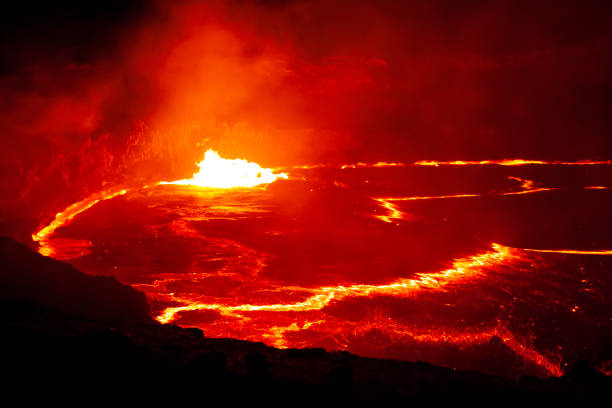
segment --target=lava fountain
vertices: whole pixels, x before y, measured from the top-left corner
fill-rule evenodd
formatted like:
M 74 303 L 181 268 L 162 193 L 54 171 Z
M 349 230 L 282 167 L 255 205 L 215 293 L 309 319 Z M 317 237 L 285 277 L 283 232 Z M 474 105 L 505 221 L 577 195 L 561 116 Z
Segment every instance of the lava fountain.
M 242 159 L 235 159 L 233 160 L 221 158 L 217 152 L 210 149 L 205 154 L 204 159 L 198 163 L 199 171 L 190 178 L 171 182 L 167 184 L 190 185 L 204 187 L 221 188 L 254 187 L 263 184 L 269 184 L 280 178 L 287 179 L 288 177 L 286 173 L 280 173 L 276 174 L 272 169 L 263 168 L 259 165 Z

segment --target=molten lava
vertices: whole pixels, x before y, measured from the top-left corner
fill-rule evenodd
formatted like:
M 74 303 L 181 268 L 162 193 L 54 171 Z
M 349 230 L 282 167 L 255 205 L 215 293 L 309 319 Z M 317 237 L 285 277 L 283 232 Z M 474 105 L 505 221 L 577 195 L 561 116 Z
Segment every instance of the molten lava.
M 454 194 L 452 195 L 420 196 L 398 197 L 378 197 L 372 198 L 376 201 L 387 211 L 387 215 L 375 215 L 374 217 L 388 223 L 392 223 L 395 220 L 407 219 L 406 213 L 397 208 L 396 202 L 439 199 L 447 199 L 466 198 L 481 197 L 486 194 Z M 487 195 L 507 196 L 514 195 L 523 195 L 558 190 L 558 188 L 552 187 L 536 187 L 533 180 L 519 178 L 519 177 L 510 176 L 508 179 L 520 181 L 522 190 L 517 191 L 495 192 Z M 585 189 L 593 189 L 600 190 L 605 189 L 607 187 L 597 186 L 595 187 L 585 187 Z
M 126 194 L 128 190 L 124 189 L 119 190 L 109 190 L 94 194 L 82 200 L 71 205 L 64 210 L 56 214 L 55 218 L 51 223 L 32 235 L 32 239 L 36 242 L 41 241 L 53 234 L 55 230 L 71 221 L 74 217 L 90 208 L 101 201 L 111 199 L 117 196 Z
M 339 169 L 345 169 L 366 168 L 370 168 L 391 167 L 404 167 L 405 165 L 404 163 L 392 162 L 379 162 L 373 163 L 357 162 L 359 163 L 341 165 Z
M 464 160 L 448 161 L 420 160 L 412 163 L 392 162 L 378 161 L 380 162 L 359 162 L 347 164 L 339 164 L 337 165 L 320 163 L 316 164 L 296 165 L 287 167 L 279 167 L 278 169 L 290 168 L 295 169 L 337 168 L 343 170 L 347 169 L 370 168 L 396 167 L 419 166 L 439 167 L 442 166 L 489 166 L 493 165 L 502 166 L 526 166 L 530 165 L 553 166 L 595 166 L 612 165 L 612 160 L 591 160 L 569 161 L 551 161 L 524 159 L 503 159 L 501 160 L 482 160 L 478 161 Z
M 469 173 L 482 176 L 477 182 L 458 186 L 447 180 L 450 169 L 426 169 L 390 162 L 288 166 L 298 183 L 279 184 L 277 189 L 249 188 L 271 183 L 289 175 L 242 160 L 226 160 L 209 150 L 193 178 L 152 184 L 142 188 L 108 190 L 85 198 L 58 213 L 53 221 L 32 235 L 43 255 L 70 261 L 85 272 L 112 275 L 146 293 L 158 322 L 200 327 L 211 337 L 229 337 L 263 342 L 279 347 L 322 347 L 373 356 L 424 360 L 449 366 L 468 367 L 473 357 L 458 358 L 501 343 L 539 375 L 561 375 L 573 352 L 558 348 L 567 341 L 550 333 L 587 315 L 585 311 L 607 290 L 601 278 L 587 274 L 590 256 L 612 254 L 608 249 L 539 249 L 531 244 L 507 246 L 493 243 L 491 249 L 483 249 L 484 242 L 462 244 L 462 237 L 474 232 L 487 236 L 487 225 L 455 224 L 452 218 L 498 206 L 531 210 L 531 202 L 546 202 L 560 196 L 583 200 L 609 197 L 606 177 L 587 178 L 581 188 L 546 177 L 535 168 L 521 169 L 519 178 L 512 168 L 496 169 L 486 165 Z M 83 226 L 77 216 L 85 211 L 113 214 L 133 221 L 128 228 L 121 225 L 108 229 L 115 218 L 90 226 L 98 217 L 93 214 Z M 533 164 L 571 165 L 565 162 L 513 161 L 507 163 L 477 162 L 505 166 Z M 536 320 L 539 312 L 562 316 L 548 326 Z M 574 248 L 573 243 L 544 242 L 548 248 Z M 137 249 L 129 252 L 127 264 L 119 255 L 133 244 Z M 507 242 L 506 236 L 490 236 L 486 242 Z M 417 259 L 429 248 L 423 259 L 433 259 L 424 265 Z M 561 276 L 566 263 L 573 275 Z M 573 278 L 577 284 L 556 284 Z M 607 324 L 593 320 L 594 328 Z M 583 171 L 577 166 L 562 171 Z M 320 168 L 329 169 L 313 178 Z M 605 248 L 608 242 L 593 242 Z M 384 223 L 370 221 L 373 216 Z
M 564 254 L 577 255 L 612 255 L 612 250 L 588 250 L 566 249 L 535 249 L 525 248 L 524 251 L 544 253 Z
M 203 187 L 221 188 L 252 187 L 273 182 L 279 178 L 288 178 L 287 174 L 283 173 L 276 174 L 272 169 L 263 168 L 257 164 L 240 159 L 233 160 L 221 158 L 218 153 L 212 150 L 208 150 L 205 154 L 204 159 L 197 164 L 199 168 L 199 172 L 195 173 L 190 179 L 177 180 L 169 183 L 170 184 L 193 185 Z
M 313 295 L 300 302 L 288 304 L 274 304 L 260 305 L 246 304 L 234 306 L 215 304 L 204 304 L 194 303 L 184 306 L 166 308 L 156 319 L 162 323 L 167 323 L 173 321 L 179 312 L 191 310 L 219 310 L 224 314 L 230 315 L 239 312 L 264 311 L 275 311 L 279 312 L 320 310 L 332 302 L 348 297 L 354 297 L 384 295 L 406 296 L 420 290 L 433 290 L 440 289 L 452 282 L 462 279 L 471 278 L 483 273 L 483 269 L 500 263 L 507 262 L 518 257 L 512 249 L 498 244 L 492 243 L 492 251 L 462 259 L 454 260 L 452 268 L 443 271 L 418 274 L 418 279 L 408 279 L 404 278 L 382 285 L 360 285 L 324 287 L 312 289 L 293 287 L 286 288 L 286 290 L 297 290 L 314 293 Z
M 462 161 L 464 160 L 452 161 L 442 161 L 424 160 L 415 162 L 414 165 L 423 166 L 432 166 L 436 167 L 441 166 L 463 166 L 488 165 L 511 166 L 536 165 L 556 165 L 573 166 L 596 165 L 608 165 L 612 164 L 612 161 L 608 160 L 604 161 L 591 160 L 571 161 L 547 161 L 537 160 L 515 159 L 504 159 L 502 160 Z

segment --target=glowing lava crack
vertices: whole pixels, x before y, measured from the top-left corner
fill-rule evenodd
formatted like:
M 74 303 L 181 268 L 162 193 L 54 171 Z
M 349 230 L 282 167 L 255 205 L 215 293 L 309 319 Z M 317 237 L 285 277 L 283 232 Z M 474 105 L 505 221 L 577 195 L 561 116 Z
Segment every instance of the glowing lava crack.
M 473 278 L 484 273 L 484 268 L 507 262 L 520 257 L 510 248 L 493 243 L 493 250 L 482 254 L 455 260 L 452 268 L 443 271 L 417 274 L 417 279 L 402 278 L 384 285 L 372 285 L 360 284 L 344 286 L 323 287 L 312 289 L 297 287 L 286 287 L 287 290 L 300 290 L 313 293 L 313 295 L 300 302 L 285 304 L 273 304 L 259 305 L 247 304 L 232 306 L 217 304 L 204 304 L 195 302 L 188 305 L 168 308 L 155 318 L 164 324 L 173 321 L 179 312 L 194 310 L 217 310 L 226 315 L 233 315 L 237 313 L 259 311 L 278 312 L 297 311 L 302 312 L 322 309 L 333 301 L 349 297 L 384 295 L 406 296 L 423 289 L 443 290 L 444 286 L 462 279 Z

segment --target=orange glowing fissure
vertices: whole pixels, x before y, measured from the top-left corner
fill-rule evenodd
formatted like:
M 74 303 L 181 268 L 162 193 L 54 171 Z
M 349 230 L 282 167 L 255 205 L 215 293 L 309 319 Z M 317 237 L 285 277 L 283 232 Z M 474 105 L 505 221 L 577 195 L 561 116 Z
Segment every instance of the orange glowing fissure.
M 395 203 L 398 202 L 423 200 L 442 199 L 470 198 L 475 197 L 481 197 L 486 195 L 493 196 L 504 196 L 521 195 L 537 193 L 558 190 L 556 187 L 535 187 L 535 181 L 512 176 L 507 179 L 515 180 L 521 183 L 522 190 L 506 192 L 496 192 L 488 194 L 460 194 L 448 195 L 426 196 L 389 197 L 372 197 L 376 201 L 388 212 L 384 215 L 374 215 L 375 218 L 388 223 L 392 223 L 396 220 L 405 220 L 409 218 L 407 214 L 400 210 Z M 605 189 L 607 188 L 599 185 L 594 187 L 585 187 L 585 189 Z
M 387 198 L 378 197 L 372 198 L 376 201 L 388 212 L 386 215 L 374 215 L 374 217 L 388 223 L 392 223 L 396 220 L 404 220 L 408 218 L 407 214 L 397 208 L 394 202 L 439 199 L 454 198 L 477 197 L 481 194 L 458 194 L 456 195 L 423 196 L 399 197 L 385 197 Z
M 118 190 L 107 190 L 93 194 L 82 200 L 71 205 L 61 212 L 57 213 L 53 221 L 32 235 L 32 239 L 36 242 L 42 243 L 47 239 L 60 227 L 67 224 L 75 218 L 76 216 L 92 207 L 100 201 L 107 200 L 127 193 L 129 189 L 122 189 Z
M 250 321 L 249 313 L 266 312 L 307 313 L 321 310 L 335 302 L 348 298 L 383 296 L 406 297 L 434 291 L 446 291 L 448 286 L 467 281 L 472 282 L 480 278 L 486 278 L 487 271 L 500 265 L 522 260 L 521 250 L 493 243 L 492 250 L 453 261 L 451 268 L 440 271 L 417 274 L 415 278 L 401 278 L 385 284 L 376 285 L 364 284 L 328 286 L 313 288 L 290 286 L 282 287 L 283 290 L 310 293 L 303 301 L 283 304 L 239 304 L 203 303 L 183 298 L 171 296 L 172 300 L 182 302 L 182 306 L 165 308 L 156 318 L 160 323 L 169 323 L 175 321 L 182 312 L 208 310 L 214 310 L 227 317 L 236 318 L 240 321 Z M 482 344 L 497 336 L 519 356 L 536 364 L 546 370 L 549 375 L 558 376 L 564 374 L 560 363 L 552 360 L 520 341 L 498 321 L 497 327 L 480 331 L 436 330 L 422 331 L 388 319 L 378 322 L 360 322 L 334 321 L 332 325 L 326 325 L 326 319 L 316 320 L 282 326 L 267 327 L 253 339 L 265 339 L 268 343 L 280 348 L 300 346 L 287 340 L 285 336 L 288 332 L 295 332 L 312 328 L 322 330 L 329 335 L 347 333 L 359 334 L 374 329 L 382 330 L 388 335 L 394 338 L 428 343 L 463 344 Z M 222 338 L 226 333 L 218 333 Z
M 525 248 L 524 251 L 532 252 L 547 253 L 563 254 L 578 255 L 612 255 L 612 250 L 587 250 L 565 249 L 533 249 Z
M 462 194 L 448 195 L 426 196 L 390 197 L 373 197 L 372 199 L 379 203 L 380 206 L 387 211 L 387 214 L 381 215 L 374 215 L 374 217 L 387 223 L 393 223 L 397 220 L 406 220 L 410 218 L 405 212 L 401 211 L 395 203 L 397 202 L 423 200 L 464 198 L 481 197 L 486 195 L 493 196 L 507 196 L 531 194 L 558 190 L 560 188 L 554 187 L 534 187 L 535 181 L 523 179 L 516 177 L 509 177 L 509 179 L 520 181 L 522 190 L 517 191 L 490 193 L 492 194 Z M 585 186 L 584 190 L 607 190 L 611 187 L 605 186 Z
M 494 327 L 477 331 L 468 330 L 462 331 L 439 329 L 424 331 L 390 321 L 386 318 L 385 321 L 369 323 L 359 322 L 354 325 L 348 324 L 355 327 L 342 327 L 338 329 L 355 333 L 363 333 L 373 329 L 381 330 L 398 341 L 416 341 L 420 343 L 466 345 L 483 344 L 490 341 L 493 337 L 498 337 L 506 346 L 523 359 L 532 362 L 545 370 L 549 375 L 558 377 L 564 374 L 559 357 L 553 358 L 548 357 L 519 340 L 499 321 Z M 287 327 L 285 331 L 294 331 L 294 327 Z M 309 324 L 314 325 L 321 322 L 316 321 Z M 282 342 L 276 346 L 286 346 Z M 281 337 L 282 333 L 278 333 L 276 337 Z
M 386 284 L 378 285 L 359 284 L 347 286 L 342 285 L 316 288 L 286 287 L 287 290 L 292 290 L 309 292 L 313 295 L 300 302 L 285 304 L 270 304 L 258 305 L 248 304 L 236 305 L 210 304 L 194 302 L 187 305 L 167 308 L 156 318 L 159 322 L 166 323 L 175 320 L 177 314 L 184 311 L 203 310 L 216 310 L 225 315 L 235 315 L 244 312 L 266 311 L 271 312 L 306 311 L 321 310 L 332 302 L 349 297 L 354 297 L 384 295 L 407 296 L 423 289 L 440 289 L 449 284 L 465 278 L 472 278 L 483 273 L 483 268 L 508 261 L 519 256 L 511 248 L 492 243 L 493 250 L 482 254 L 455 260 L 451 268 L 443 271 L 418 274 L 416 279 L 402 278 Z
M 295 169 L 304 169 L 306 170 L 324 168 L 338 168 L 342 170 L 347 169 L 369 168 L 392 167 L 421 166 L 429 166 L 433 167 L 446 166 L 488 166 L 492 165 L 505 166 L 545 165 L 572 166 L 603 165 L 612 165 L 612 160 L 590 160 L 568 161 L 550 161 L 526 159 L 503 159 L 499 160 L 485 160 L 475 161 L 467 160 L 446 161 L 424 160 L 417 161 L 409 164 L 400 162 L 387 162 L 381 161 L 372 163 L 364 162 L 360 162 L 349 164 L 332 165 L 319 163 L 319 164 L 298 165 L 287 167 L 278 167 L 277 170 L 288 168 Z
M 409 218 L 404 212 L 398 209 L 394 202 L 440 199 L 453 199 L 458 198 L 481 197 L 486 194 L 455 194 L 453 195 L 421 196 L 395 197 L 374 197 L 373 199 L 379 203 L 388 213 L 385 215 L 375 215 L 374 217 L 388 223 L 392 223 L 396 220 L 400 220 Z M 506 192 L 499 192 L 488 194 L 489 195 L 506 196 L 531 194 L 558 190 L 560 188 L 554 187 L 536 187 L 534 181 L 510 176 L 509 179 L 520 181 L 522 190 Z M 611 188 L 608 186 L 585 186 L 584 190 L 606 190 Z
M 533 165 L 564 165 L 569 166 L 592 165 L 608 165 L 612 164 L 612 160 L 600 161 L 587 160 L 575 161 L 547 161 L 537 160 L 515 159 L 504 159 L 500 160 L 465 161 L 432 161 L 424 160 L 415 162 L 414 165 L 425 166 L 450 166 L 473 165 L 491 165 L 510 166 Z
M 524 360 L 530 361 L 545 370 L 548 375 L 558 377 L 564 374 L 560 356 L 551 358 L 539 352 L 534 348 L 519 340 L 499 321 L 496 326 L 486 329 L 476 331 L 472 330 L 459 331 L 455 330 L 437 329 L 423 331 L 388 319 L 379 319 L 378 321 L 368 322 L 361 321 L 357 322 L 334 321 L 332 327 L 325 325 L 325 330 L 328 336 L 337 336 L 342 337 L 342 333 L 362 334 L 372 330 L 380 330 L 393 339 L 395 343 L 408 342 L 414 341 L 426 344 L 439 344 L 465 346 L 471 346 L 477 344 L 484 344 L 497 337 L 517 355 Z M 325 320 L 316 320 L 304 323 L 301 327 L 295 323 L 285 327 L 268 327 L 268 333 L 261 335 L 271 344 L 279 348 L 297 347 L 294 343 L 288 344 L 284 334 L 312 328 L 320 330 L 326 322 Z M 338 348 L 344 348 L 341 343 Z M 305 348 L 309 344 L 303 344 Z
M 345 169 L 366 168 L 370 168 L 391 167 L 404 167 L 405 165 L 404 163 L 394 162 L 381 162 L 371 163 L 357 162 L 359 163 L 341 165 L 339 169 Z

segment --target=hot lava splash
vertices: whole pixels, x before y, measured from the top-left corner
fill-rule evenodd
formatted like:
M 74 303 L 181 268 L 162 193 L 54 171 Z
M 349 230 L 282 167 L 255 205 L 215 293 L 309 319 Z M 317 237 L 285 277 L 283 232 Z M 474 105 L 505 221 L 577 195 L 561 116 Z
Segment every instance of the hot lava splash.
M 57 214 L 54 220 L 33 234 L 42 254 L 67 260 L 86 273 L 111 274 L 147 294 L 158 322 L 200 327 L 207 336 L 247 339 L 281 347 L 322 347 L 370 356 L 415 360 L 506 375 L 561 375 L 568 364 L 583 358 L 602 364 L 612 358 L 605 340 L 612 333 L 611 268 L 612 240 L 600 227 L 609 221 L 611 162 L 552 162 L 524 160 L 395 163 L 391 162 L 292 166 L 288 175 L 242 160 L 226 160 L 209 150 L 193 178 L 135 188 L 109 190 L 87 197 Z M 592 336 L 575 336 L 587 330 Z
M 191 185 L 203 187 L 224 188 L 247 187 L 252 187 L 273 182 L 279 178 L 285 178 L 289 177 L 284 173 L 275 174 L 273 170 L 261 168 L 258 164 L 239 159 L 230 160 L 221 158 L 218 153 L 212 150 L 208 150 L 205 154 L 204 159 L 198 164 L 199 172 L 194 174 L 191 179 L 185 179 L 172 182 L 169 184 L 176 184 Z

